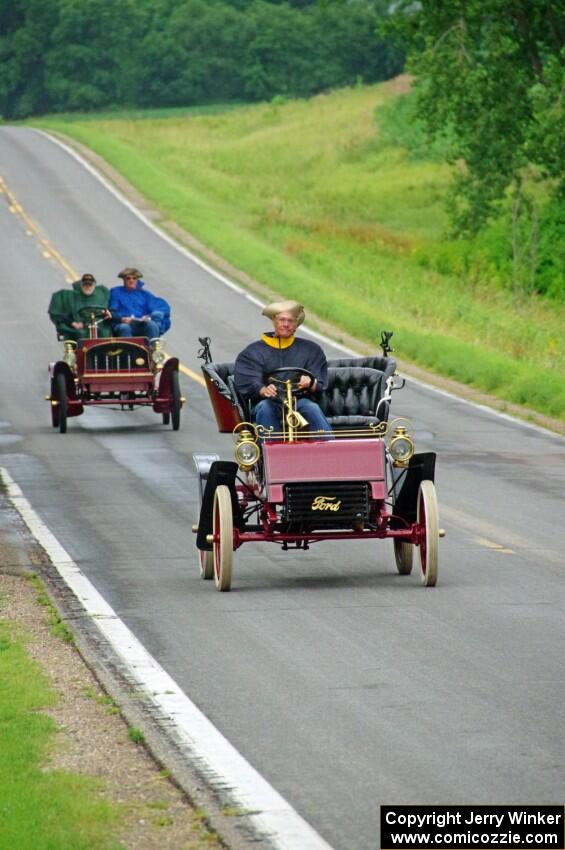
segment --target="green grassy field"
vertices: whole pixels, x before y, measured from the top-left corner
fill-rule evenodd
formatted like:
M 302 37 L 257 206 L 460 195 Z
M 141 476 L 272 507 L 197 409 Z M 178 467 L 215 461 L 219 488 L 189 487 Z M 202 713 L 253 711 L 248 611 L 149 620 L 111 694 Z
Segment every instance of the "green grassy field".
M 0 621 L 0 847 L 21 850 L 118 850 L 124 846 L 114 838 L 120 813 L 99 798 L 97 780 L 86 776 L 59 770 L 45 769 L 46 762 L 56 742 L 56 724 L 42 710 L 55 704 L 55 696 L 48 682 L 38 666 L 26 653 L 23 638 L 9 622 Z
M 392 329 L 397 356 L 500 397 L 556 417 L 565 418 L 565 303 L 534 297 L 516 300 L 510 290 L 491 283 L 488 266 L 479 275 L 480 255 L 470 268 L 458 246 L 445 238 L 447 222 L 443 203 L 450 178 L 449 167 L 436 158 L 414 158 L 389 134 L 380 133 L 378 109 L 406 90 L 405 80 L 339 91 L 306 100 L 244 106 L 213 114 L 99 118 L 86 121 L 56 117 L 33 123 L 68 134 L 100 154 L 162 211 L 235 266 L 285 296 L 297 298 L 319 316 L 377 348 L 381 328 Z

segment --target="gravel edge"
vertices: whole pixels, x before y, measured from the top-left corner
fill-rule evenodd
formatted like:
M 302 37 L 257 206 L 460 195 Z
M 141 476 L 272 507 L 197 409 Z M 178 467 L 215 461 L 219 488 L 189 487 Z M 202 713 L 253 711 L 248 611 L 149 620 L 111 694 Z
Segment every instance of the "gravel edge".
M 244 813 L 239 815 L 229 808 L 229 788 L 222 799 L 209 788 L 204 777 L 175 740 L 168 720 L 159 716 L 152 705 L 140 695 L 130 677 L 56 570 L 44 551 L 30 533 L 0 485 L 0 618 L 14 624 L 15 632 L 24 636 L 28 653 L 41 667 L 58 694 L 58 706 L 49 712 L 57 724 L 56 748 L 48 767 L 82 772 L 102 780 L 101 797 L 122 807 L 125 820 L 118 836 L 128 850 L 251 850 L 270 850 L 269 837 L 261 837 L 248 826 Z M 70 643 L 53 634 L 48 615 L 50 609 L 73 636 Z M 37 604 L 38 590 L 28 578 L 37 575 L 51 606 Z M 138 745 L 129 739 L 130 728 L 141 731 L 144 740 Z

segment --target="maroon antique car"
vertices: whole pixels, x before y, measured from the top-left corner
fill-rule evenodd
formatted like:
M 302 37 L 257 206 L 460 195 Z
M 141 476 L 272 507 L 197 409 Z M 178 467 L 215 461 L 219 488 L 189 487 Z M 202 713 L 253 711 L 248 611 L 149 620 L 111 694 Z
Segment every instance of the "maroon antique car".
M 392 539 L 398 573 L 408 575 L 412 570 L 414 548 L 418 550 L 423 585 L 435 586 L 438 572 L 438 540 L 444 533 L 438 525 L 438 511 L 434 480 L 436 453 L 415 453 L 411 423 L 405 419 L 389 420 L 391 393 L 405 384 L 395 373 L 396 361 L 387 355 L 329 361 L 327 386 L 319 400 L 334 433 L 331 438 L 304 430 L 305 423 L 294 402 L 303 368 L 279 370 L 268 379 L 281 382 L 283 419 L 281 432 L 264 431 L 253 424 L 233 381 L 234 363 L 205 363 L 202 368 L 220 433 L 233 432 L 235 439 L 235 461 L 222 461 L 217 454 L 198 453 L 193 456 L 198 473 L 200 508 L 198 524 L 194 526 L 202 579 L 214 578 L 217 590 L 228 591 L 232 583 L 233 552 L 248 542 L 272 542 L 284 549 L 306 549 L 318 541 Z
M 180 414 L 184 401 L 180 394 L 178 358 L 166 356 L 159 339 L 150 340 L 144 337 L 97 338 L 97 326 L 105 314 L 98 308 L 87 308 L 90 338 L 78 341 L 63 340 L 64 352 L 62 359 L 50 364 L 50 393 L 45 398 L 50 401 L 52 425 L 62 433 L 67 433 L 67 418 L 82 415 L 86 406 L 109 406 L 114 408 L 132 410 L 137 407 L 150 407 L 162 416 L 163 425 L 171 424 L 174 431 L 180 428 Z

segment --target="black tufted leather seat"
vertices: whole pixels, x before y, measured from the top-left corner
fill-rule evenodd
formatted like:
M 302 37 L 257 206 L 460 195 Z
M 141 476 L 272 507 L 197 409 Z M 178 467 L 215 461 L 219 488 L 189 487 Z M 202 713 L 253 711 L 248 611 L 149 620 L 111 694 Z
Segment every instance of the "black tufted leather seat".
M 335 359 L 328 361 L 328 381 L 326 389 L 316 398 L 330 424 L 335 430 L 365 428 L 380 421 L 386 421 L 388 417 L 388 403 L 380 405 L 377 418 L 377 406 L 385 391 L 386 379 L 396 371 L 396 361 L 392 358 L 387 358 L 376 355 L 371 357 Z M 203 371 L 216 387 L 219 393 L 236 407 L 242 420 L 248 420 L 250 416 L 247 406 L 235 387 L 234 376 L 235 363 L 211 363 L 202 366 Z
M 328 375 L 327 386 L 319 397 L 318 401 L 332 428 L 341 429 L 364 428 L 371 424 L 376 424 L 379 420 L 376 415 L 377 404 L 384 389 L 384 372 L 374 369 L 355 366 L 328 367 Z
M 372 355 L 364 357 L 342 358 L 332 359 L 328 360 L 328 367 L 352 367 L 354 366 L 375 369 L 384 373 L 385 383 L 387 378 L 395 373 L 397 364 L 395 359 L 391 357 L 385 357 L 381 355 Z

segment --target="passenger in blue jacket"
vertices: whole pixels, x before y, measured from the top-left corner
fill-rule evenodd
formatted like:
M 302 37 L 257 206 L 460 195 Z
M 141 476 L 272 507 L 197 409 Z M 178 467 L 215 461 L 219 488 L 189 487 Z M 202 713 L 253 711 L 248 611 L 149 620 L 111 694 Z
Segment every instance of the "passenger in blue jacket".
M 272 369 L 284 367 L 304 368 L 314 375 L 315 380 L 313 384 L 308 376 L 302 375 L 298 381 L 305 394 L 297 399 L 297 409 L 308 421 L 310 431 L 333 432 L 316 400 L 316 396 L 323 390 L 327 380 L 327 360 L 321 347 L 316 342 L 295 336 L 296 328 L 305 320 L 304 307 L 295 301 L 285 301 L 269 304 L 261 312 L 273 321 L 274 331 L 262 334 L 261 339 L 248 345 L 236 358 L 234 376 L 236 387 L 243 397 L 252 404 L 252 417 L 258 425 L 280 431 L 281 426 L 282 408 L 276 385 L 267 382 Z
M 113 329 L 116 336 L 120 337 L 141 336 L 155 338 L 166 332 L 170 326 L 170 308 L 165 299 L 156 296 L 147 290 L 143 289 L 145 283 L 141 280 L 142 274 L 137 268 L 129 267 L 121 271 L 117 276 L 123 280 L 123 285 L 114 287 L 110 290 L 109 308 L 112 314 Z

